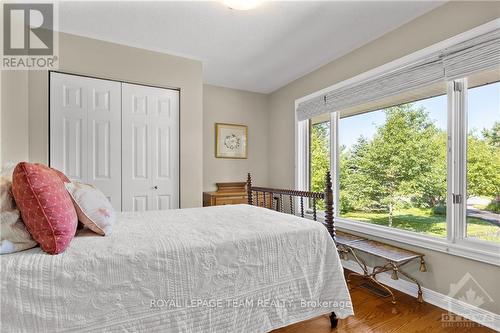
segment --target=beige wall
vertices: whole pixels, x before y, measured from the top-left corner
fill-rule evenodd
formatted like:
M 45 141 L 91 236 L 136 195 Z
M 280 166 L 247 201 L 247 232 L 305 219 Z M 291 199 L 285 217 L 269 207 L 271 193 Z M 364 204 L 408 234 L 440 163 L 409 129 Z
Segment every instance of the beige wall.
M 267 151 L 268 139 L 268 120 L 267 95 L 208 85 L 204 85 L 203 94 L 203 110 L 204 114 L 203 137 L 203 187 L 205 191 L 215 190 L 215 182 L 234 181 L 245 181 L 247 172 L 251 172 L 255 183 L 263 186 L 267 185 L 268 179 Z M 215 158 L 215 123 L 231 123 L 248 125 L 248 159 L 227 159 Z
M 1 135 L 0 139 L 1 149 L 1 160 L 3 164 L 11 161 L 15 162 L 29 159 L 28 111 L 28 71 L 2 71 L 1 100 Z
M 449 2 L 339 59 L 332 62 L 272 93 L 269 98 L 269 127 L 273 130 L 269 132 L 268 160 L 270 185 L 276 187 L 294 187 L 294 103 L 296 99 L 396 59 L 492 20 L 500 16 L 500 7 L 497 2 Z M 444 294 L 448 294 L 450 284 L 458 281 L 466 272 L 470 272 L 495 300 L 494 304 L 485 304 L 484 308 L 500 314 L 500 269 L 494 266 L 421 248 L 416 249 L 425 253 L 429 264 L 429 273 L 414 273 L 426 287 Z M 407 248 L 406 244 L 396 244 Z
M 182 207 L 200 206 L 202 187 L 202 133 L 203 129 L 202 122 L 202 66 L 201 62 L 160 53 L 62 33 L 59 36 L 59 71 L 166 87 L 180 88 L 180 102 L 181 108 L 180 133 L 181 203 Z M 2 162 L 26 160 L 47 163 L 48 159 L 48 71 L 5 71 L 2 76 Z

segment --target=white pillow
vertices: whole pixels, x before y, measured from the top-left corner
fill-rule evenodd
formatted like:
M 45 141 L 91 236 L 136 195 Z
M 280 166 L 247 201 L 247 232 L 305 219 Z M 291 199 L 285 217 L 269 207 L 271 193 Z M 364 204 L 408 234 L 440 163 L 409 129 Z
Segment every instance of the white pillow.
M 16 209 L 15 201 L 14 200 L 11 189 L 12 185 L 12 182 L 5 177 L 1 176 L 0 177 L 0 212 L 9 211 Z
M 12 178 L 14 169 L 16 167 L 17 163 L 9 162 L 2 164 L 2 170 L 1 168 L 0 176 L 4 178 L 10 182 L 12 182 Z
M 37 244 L 31 237 L 20 217 L 20 213 L 16 208 L 15 202 L 12 195 L 11 188 L 12 183 L 6 177 L 0 177 L 0 254 L 6 254 L 20 251 L 35 247 Z
M 116 219 L 116 214 L 108 199 L 104 195 L 101 191 L 91 185 L 77 182 L 71 183 L 64 183 L 73 201 L 77 213 L 78 219 L 81 222 L 88 228 L 98 234 L 103 235 L 109 235 L 112 231 L 112 226 Z
M 31 237 L 20 217 L 19 210 L 13 210 L 11 211 L 6 211 L 0 212 L 0 254 L 4 254 L 17 252 L 35 247 L 37 244 Z

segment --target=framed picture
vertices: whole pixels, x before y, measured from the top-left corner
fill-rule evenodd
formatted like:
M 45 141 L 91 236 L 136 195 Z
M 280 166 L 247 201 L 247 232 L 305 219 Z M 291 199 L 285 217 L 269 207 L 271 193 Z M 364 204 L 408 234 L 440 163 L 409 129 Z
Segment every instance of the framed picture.
M 217 123 L 215 124 L 216 138 L 216 150 L 215 154 L 216 158 L 224 158 L 247 159 L 247 126 L 243 125 L 231 124 Z

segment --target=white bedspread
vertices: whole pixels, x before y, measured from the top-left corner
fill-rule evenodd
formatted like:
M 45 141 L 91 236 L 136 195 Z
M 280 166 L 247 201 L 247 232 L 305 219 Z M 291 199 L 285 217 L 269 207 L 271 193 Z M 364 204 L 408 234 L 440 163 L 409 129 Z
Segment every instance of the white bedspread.
M 43 253 L 39 248 L 1 256 L 1 332 L 157 332 L 265 332 L 334 311 L 341 318 L 351 315 L 350 296 L 343 276 L 341 264 L 333 242 L 326 229 L 319 223 L 257 207 L 245 205 L 226 206 L 119 214 L 112 236 L 106 237 L 88 233 L 79 234 L 64 253 L 54 256 Z

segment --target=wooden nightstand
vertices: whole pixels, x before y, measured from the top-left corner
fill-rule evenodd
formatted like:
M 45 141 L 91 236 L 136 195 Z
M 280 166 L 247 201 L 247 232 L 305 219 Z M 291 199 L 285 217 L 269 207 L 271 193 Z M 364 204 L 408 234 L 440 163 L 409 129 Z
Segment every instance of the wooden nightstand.
M 217 187 L 217 191 L 211 192 L 203 192 L 203 206 L 211 206 L 233 204 L 244 204 L 248 203 L 247 199 L 246 186 L 246 182 L 229 182 L 225 183 L 216 183 Z
M 210 206 L 222 205 L 235 204 L 248 204 L 248 198 L 246 190 L 246 182 L 228 182 L 226 183 L 216 183 L 217 187 L 217 191 L 211 192 L 203 192 L 203 207 Z M 266 198 L 266 204 L 264 204 L 262 195 L 259 198 L 259 206 L 269 208 L 273 207 L 272 203 L 272 199 L 268 195 Z M 255 201 L 256 196 L 254 196 Z

